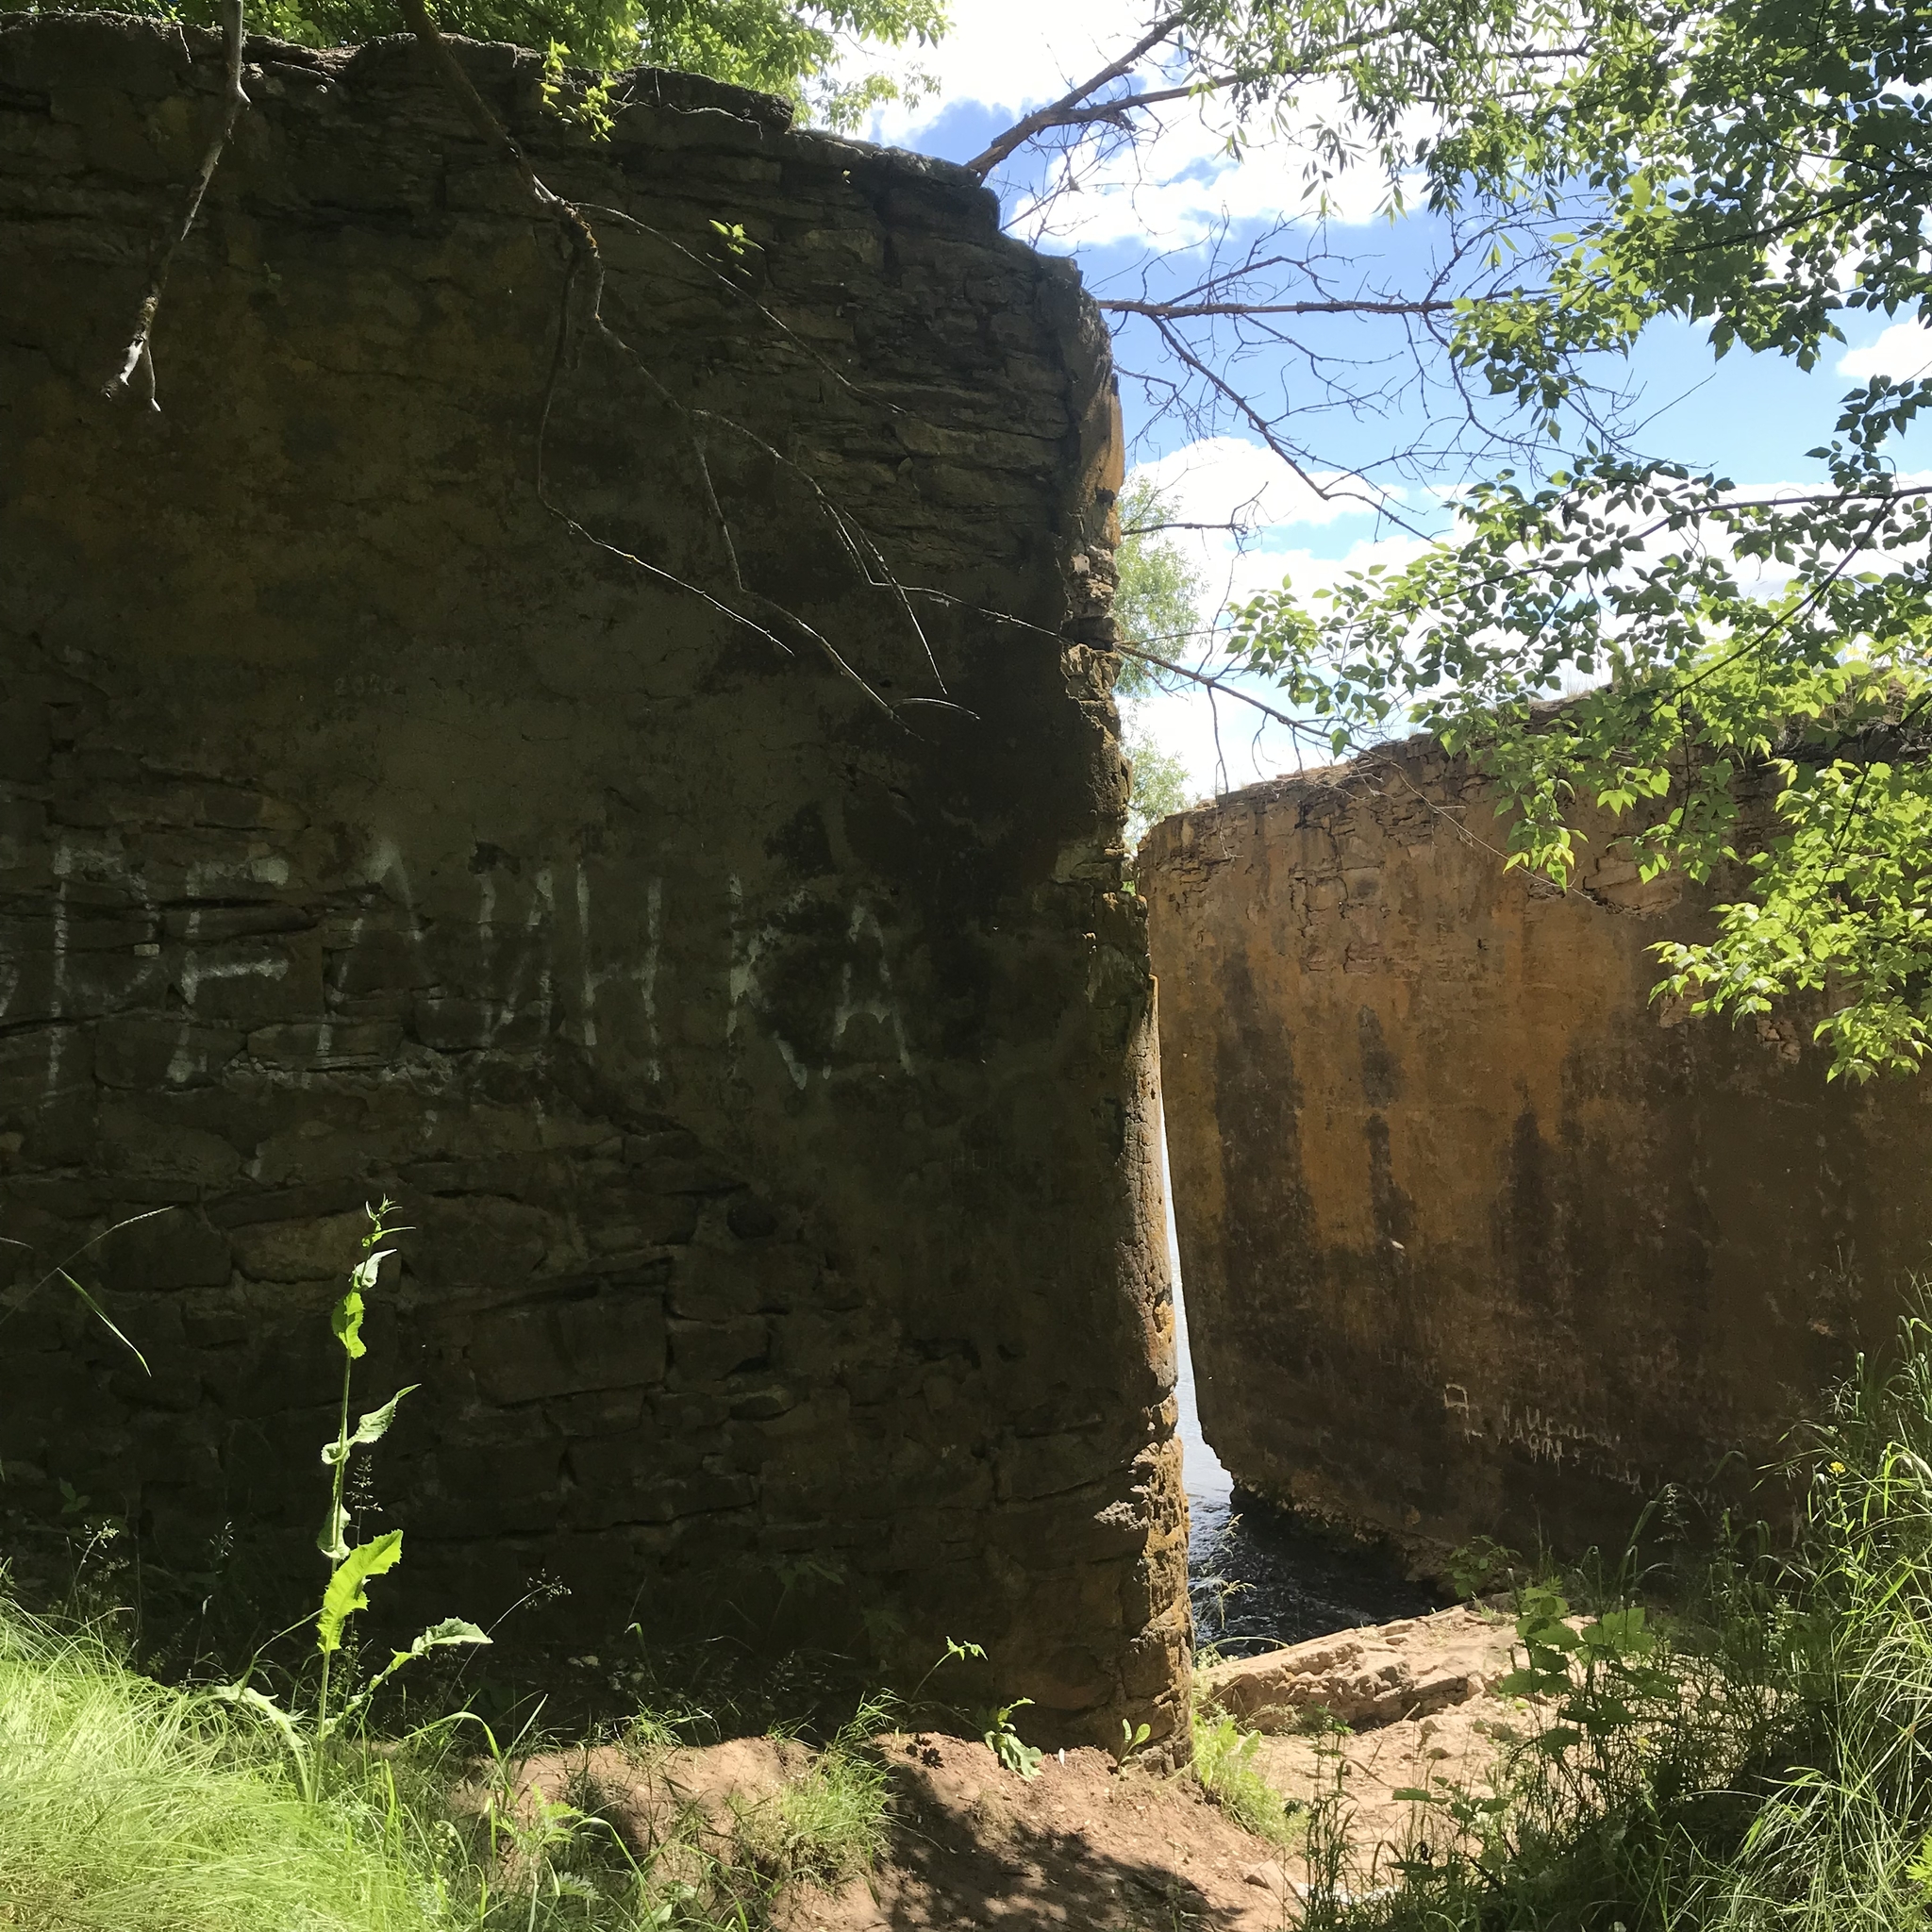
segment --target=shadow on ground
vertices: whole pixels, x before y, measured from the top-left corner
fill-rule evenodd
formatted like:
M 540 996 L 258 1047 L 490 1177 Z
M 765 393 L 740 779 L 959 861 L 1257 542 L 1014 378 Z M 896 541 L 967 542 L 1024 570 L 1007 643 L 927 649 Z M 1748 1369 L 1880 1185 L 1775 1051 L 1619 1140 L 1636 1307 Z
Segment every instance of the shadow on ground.
M 1268 1845 L 1236 1827 L 1187 1780 L 1132 1768 L 1119 1773 L 1106 1754 L 1089 1749 L 1050 1756 L 1030 1782 L 1002 1769 L 980 1742 L 924 1734 L 881 1738 L 877 1746 L 894 1782 L 892 1850 L 867 1880 L 854 1881 L 836 1894 L 799 1892 L 790 1900 L 782 1921 L 788 1932 L 954 1932 L 965 1927 L 1075 1928 L 1083 1932 L 1172 1932 L 1178 1926 L 1225 1932 L 1272 1932 L 1285 1924 L 1281 1873 Z

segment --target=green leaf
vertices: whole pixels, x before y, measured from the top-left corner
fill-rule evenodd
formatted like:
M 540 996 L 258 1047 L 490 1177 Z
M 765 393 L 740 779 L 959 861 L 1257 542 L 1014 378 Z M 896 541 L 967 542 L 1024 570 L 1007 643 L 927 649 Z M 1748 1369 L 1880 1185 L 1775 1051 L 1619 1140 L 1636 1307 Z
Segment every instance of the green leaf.
M 400 1560 L 403 1531 L 392 1530 L 349 1551 L 340 1562 L 327 1586 L 318 1618 L 318 1649 L 326 1656 L 340 1649 L 343 1627 L 350 1617 L 369 1607 L 364 1585 L 375 1576 L 390 1571 Z
M 1029 1781 L 1039 1775 L 1043 1754 L 1040 1748 L 1027 1744 L 1009 1729 L 988 1733 L 986 1740 L 1000 1765 L 1005 1769 Z
M 492 1640 L 481 1628 L 470 1621 L 458 1618 L 446 1618 L 420 1634 L 412 1644 L 410 1655 L 421 1655 L 430 1649 L 453 1645 L 490 1645 Z
M 1567 1676 L 1559 1674 L 1553 1676 L 1549 1674 L 1534 1670 L 1517 1669 L 1507 1674 L 1497 1680 L 1496 1689 L 1507 1696 L 1531 1697 L 1543 1695 L 1567 1684 Z
M 316 1546 L 333 1564 L 349 1557 L 350 1549 L 346 1541 L 346 1530 L 349 1520 L 349 1510 L 339 1500 L 333 1504 L 316 1539 Z M 328 1461 L 337 1444 L 325 1445 L 324 1453 L 325 1462 Z
M 480 1627 L 464 1619 L 448 1618 L 418 1634 L 408 1650 L 396 1651 L 376 1679 L 377 1684 L 386 1679 L 397 1670 L 435 1649 L 457 1646 L 489 1646 L 492 1640 Z
M 94 1297 L 65 1268 L 57 1271 L 84 1305 L 108 1330 L 117 1340 L 134 1356 L 145 1374 L 152 1375 L 152 1372 L 143 1355 L 108 1317 Z
M 1607 1651 L 1619 1657 L 1647 1655 L 1656 1648 L 1656 1635 L 1645 1627 L 1645 1611 L 1641 1606 L 1606 1613 L 1583 1632 L 1584 1641 L 1592 1650 Z
M 346 1460 L 349 1451 L 358 1446 L 369 1446 L 379 1441 L 392 1424 L 400 1402 L 422 1385 L 406 1385 L 376 1409 L 363 1414 L 355 1431 L 345 1439 L 339 1439 L 325 1445 L 321 1453 L 325 1466 L 330 1467 Z
M 336 1305 L 331 1314 L 331 1329 L 350 1359 L 359 1358 L 367 1352 L 360 1336 L 364 1307 L 362 1295 L 353 1287 Z
M 209 1694 L 220 1702 L 249 1710 L 270 1723 L 279 1734 L 298 1766 L 306 1771 L 306 1750 L 297 1725 L 291 1715 L 272 1698 L 246 1684 L 237 1682 L 212 1688 Z

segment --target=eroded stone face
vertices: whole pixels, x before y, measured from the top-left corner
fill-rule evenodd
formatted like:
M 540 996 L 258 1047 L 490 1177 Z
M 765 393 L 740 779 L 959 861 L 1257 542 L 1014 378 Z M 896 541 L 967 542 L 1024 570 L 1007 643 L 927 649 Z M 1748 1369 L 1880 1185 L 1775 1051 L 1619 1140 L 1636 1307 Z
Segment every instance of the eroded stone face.
M 1124 1714 L 1173 1728 L 1189 1643 L 1142 912 L 1118 887 L 1124 784 L 1102 650 L 1118 437 L 1103 332 L 1073 279 L 999 236 L 991 200 L 945 168 L 783 129 L 774 104 L 697 84 L 643 83 L 605 147 L 539 111 L 534 57 L 471 47 L 462 58 L 557 188 L 604 208 L 605 311 L 650 371 L 589 340 L 550 382 L 565 272 L 558 238 L 400 42 L 328 56 L 251 42 L 253 102 L 172 278 L 156 343 L 161 414 L 103 405 L 156 235 L 213 113 L 214 36 L 45 18 L 0 30 L 0 1229 L 45 1264 L 133 1210 L 172 1210 L 110 1237 L 87 1260 L 154 1374 L 45 1292 L 6 1328 L 0 1434 L 11 1507 L 55 1512 L 61 1479 L 130 1520 L 156 1561 L 195 1571 L 232 1524 L 266 1593 L 308 1592 L 335 1373 L 323 1314 L 355 1252 L 363 1201 L 389 1191 L 412 1227 L 372 1316 L 362 1391 L 422 1383 L 380 1453 L 375 1500 L 409 1542 L 390 1600 L 490 1619 L 542 1573 L 575 1592 L 544 1615 L 612 1636 L 629 1622 L 838 1641 L 924 1668 L 947 1634 L 986 1644 L 1001 1691 L 1032 1696 L 1043 1737 L 1112 1742 Z M 878 564 L 951 602 L 883 588 Z
M 1578 891 L 1564 895 L 1501 867 L 1506 839 L 1480 782 L 1421 741 L 1363 766 L 1256 787 L 1157 827 L 1139 861 L 1157 971 L 1171 1171 L 1203 1431 L 1238 1480 L 1277 1502 L 1437 1554 L 1475 1535 L 1620 1551 L 1641 1507 L 1671 1483 L 1707 1502 L 1735 1499 L 1778 1453 L 1783 1430 L 1859 1347 L 1884 1348 L 1932 1230 L 1925 1083 L 1830 1084 L 1802 1012 L 1737 1029 L 1651 1002 L 1657 941 L 1701 938 L 1736 880 L 1641 882 L 1606 849 L 1615 827 L 1595 824 Z

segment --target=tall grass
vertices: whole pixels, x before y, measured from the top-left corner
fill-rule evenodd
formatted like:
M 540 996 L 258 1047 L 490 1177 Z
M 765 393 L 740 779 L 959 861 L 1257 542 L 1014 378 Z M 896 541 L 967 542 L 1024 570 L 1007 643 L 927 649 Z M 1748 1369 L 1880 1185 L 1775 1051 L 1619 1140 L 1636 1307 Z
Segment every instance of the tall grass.
M 1327 1849 L 1302 1914 L 1304 1932 L 1912 1932 L 1932 1926 L 1932 1322 L 1916 1313 L 1903 1321 L 1892 1364 L 1860 1367 L 1800 1437 L 1777 1481 L 1798 1498 L 1795 1529 L 1778 1548 L 1761 1526 L 1675 1578 L 1674 1613 L 1641 1627 L 1611 1607 L 1596 1645 L 1543 1655 L 1557 1693 L 1553 1716 L 1504 1755 L 1493 1790 L 1419 1792 L 1415 1825 L 1399 1855 L 1368 1869 L 1353 1861 L 1334 1819 L 1317 1820 L 1311 1841 Z M 1555 1629 L 1547 1591 L 1518 1623 L 1536 1669 L 1536 1636 Z M 1624 1605 L 1657 1584 L 1630 1563 L 1621 1578 Z
M 1192 1713 L 1192 1773 L 1203 1790 L 1238 1825 L 1286 1852 L 1300 1846 L 1305 1825 L 1298 1813 L 1306 1807 L 1291 1804 L 1262 1774 L 1256 1761 L 1262 1740 L 1257 1733 L 1244 1729 L 1227 1713 L 1208 1714 L 1197 1698 Z
M 33 1619 L 0 1595 L 0 1924 L 48 1932 L 754 1932 L 768 1925 L 788 1886 L 831 1886 L 869 1866 L 885 1845 L 889 1776 L 866 1742 L 883 1716 L 869 1705 L 793 1777 L 763 1799 L 653 1821 L 649 1846 L 626 1845 L 592 1782 L 552 1801 L 528 1784 L 524 1750 L 501 1750 L 482 1725 L 455 1719 L 389 1740 L 338 1730 L 325 1741 L 312 1726 L 214 1693 L 164 1686 L 130 1668 L 102 1627 L 64 1628 Z M 663 1753 L 662 1725 L 638 1725 L 644 1758 Z
M 1897 1364 L 1885 1374 L 1861 1375 L 1842 1389 L 1804 1456 L 1805 1531 L 1791 1558 L 1790 1593 L 1780 1607 L 1788 1763 L 1734 1858 L 1707 1881 L 1711 1923 L 1726 1927 L 1863 1932 L 1932 1923 L 1927 1850 L 1932 1844 L 1932 1324 L 1917 1313 L 1902 1323 Z
M 127 1669 L 97 1634 L 58 1632 L 0 1604 L 0 1921 L 49 1932 L 413 1932 L 445 1924 L 429 1870 L 398 1853 L 393 1822 L 363 1793 L 343 1790 L 311 1804 L 289 1771 L 284 1747 L 209 1698 L 163 1687 Z

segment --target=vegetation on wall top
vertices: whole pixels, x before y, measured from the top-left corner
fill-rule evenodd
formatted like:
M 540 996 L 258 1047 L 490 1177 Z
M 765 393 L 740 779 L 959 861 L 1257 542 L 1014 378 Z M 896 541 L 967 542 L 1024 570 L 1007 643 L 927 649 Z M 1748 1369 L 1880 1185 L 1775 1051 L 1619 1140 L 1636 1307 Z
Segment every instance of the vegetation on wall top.
M 558 58 L 597 70 L 651 64 L 790 97 L 831 125 L 847 125 L 899 91 L 897 83 L 880 75 L 838 84 L 829 76 L 848 46 L 930 45 L 947 25 L 943 0 L 824 0 L 824 4 L 791 4 L 791 0 L 442 0 L 436 9 L 437 25 L 449 33 L 552 50 Z M 257 0 L 248 12 L 250 30 L 318 48 L 354 42 L 408 30 L 393 0 Z M 118 0 L 112 10 L 220 28 L 226 10 L 217 0 Z M 41 8 L 36 0 L 0 0 L 0 11 L 89 11 L 95 0 L 71 0 L 58 8 Z

